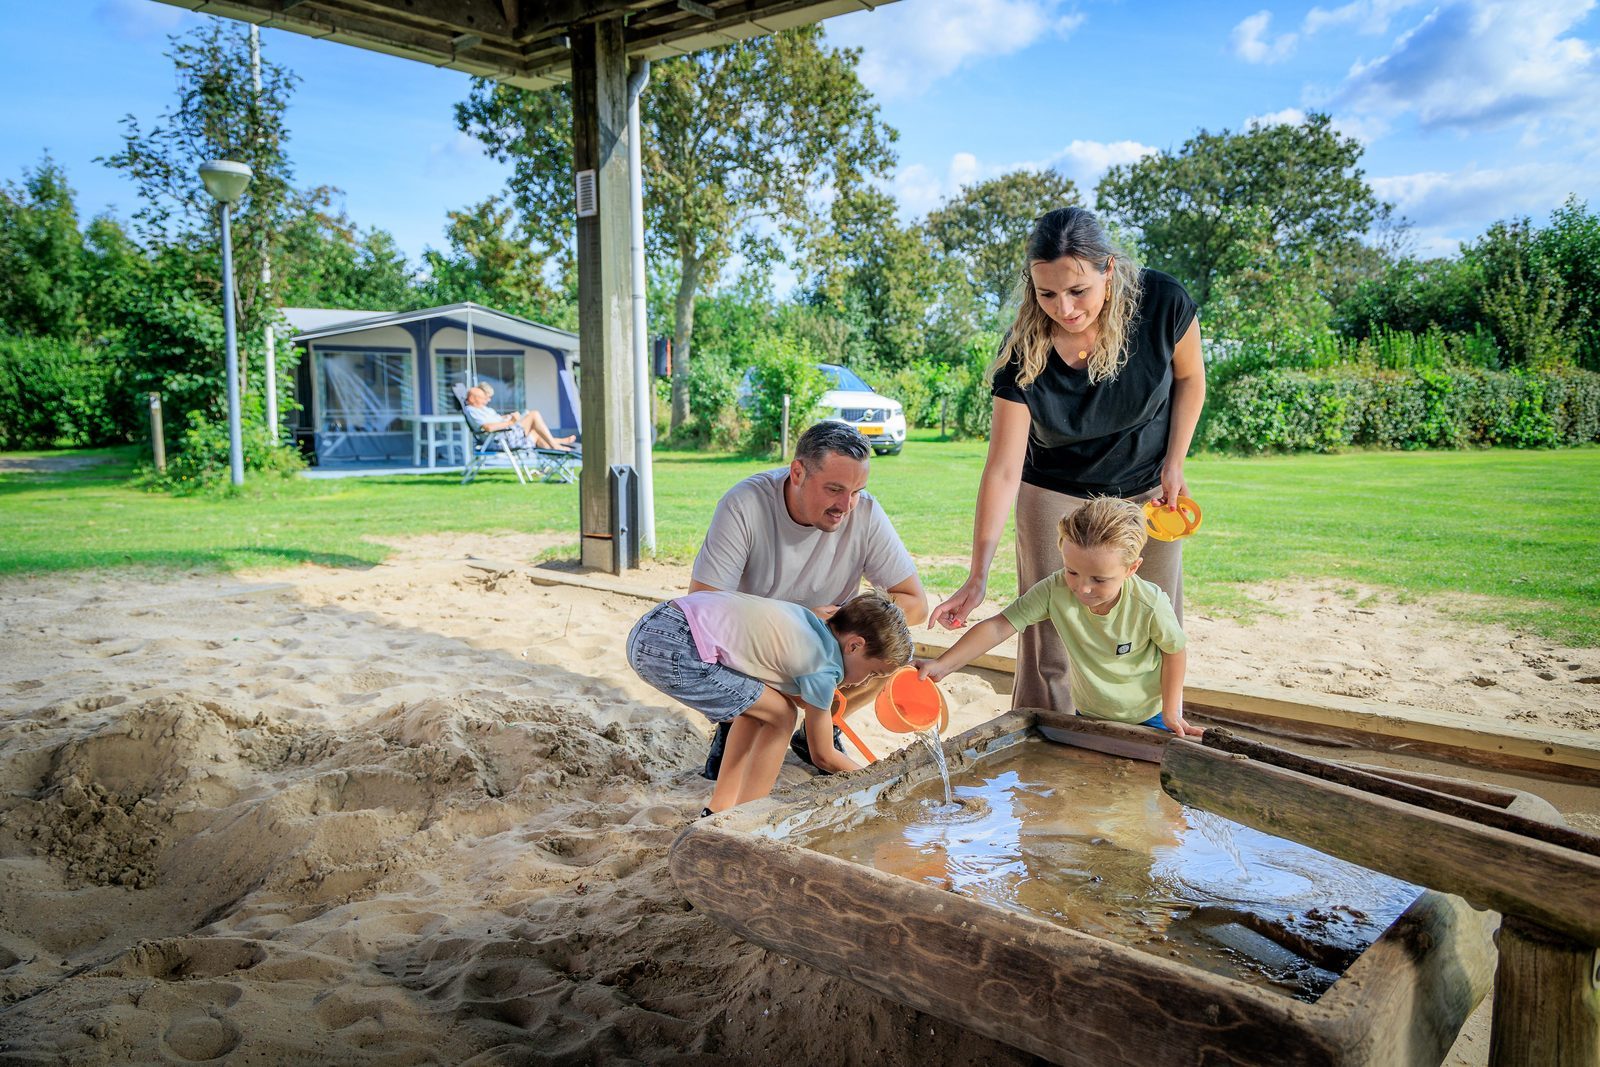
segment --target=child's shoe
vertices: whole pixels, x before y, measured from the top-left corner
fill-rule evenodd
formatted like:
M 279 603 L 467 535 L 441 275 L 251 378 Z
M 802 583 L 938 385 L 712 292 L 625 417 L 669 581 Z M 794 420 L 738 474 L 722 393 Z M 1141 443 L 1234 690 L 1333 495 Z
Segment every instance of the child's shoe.
M 791 750 L 801 762 L 815 769 L 820 771 L 812 760 L 805 729 L 803 725 L 793 736 L 791 740 Z M 836 750 L 844 754 L 842 731 L 836 724 L 833 728 L 833 743 Z

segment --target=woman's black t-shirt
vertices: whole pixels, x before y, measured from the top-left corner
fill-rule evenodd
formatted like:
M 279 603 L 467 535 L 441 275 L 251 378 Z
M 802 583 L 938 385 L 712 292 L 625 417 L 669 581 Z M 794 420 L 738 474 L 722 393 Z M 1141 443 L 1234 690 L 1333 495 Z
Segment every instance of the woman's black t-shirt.
M 1130 327 L 1129 360 L 1115 378 L 1090 385 L 1086 368 L 1070 369 L 1052 348 L 1043 371 L 1026 389 L 1016 385 L 1020 362 L 1017 356 L 996 371 L 992 392 L 995 397 L 1028 405 L 1031 417 L 1029 444 L 1021 478 L 1027 484 L 1075 496 L 1111 495 L 1130 498 L 1157 486 L 1166 452 L 1171 412 L 1172 360 L 1174 347 L 1195 317 L 1196 305 L 1177 279 L 1156 270 L 1141 271 L 1142 295 Z

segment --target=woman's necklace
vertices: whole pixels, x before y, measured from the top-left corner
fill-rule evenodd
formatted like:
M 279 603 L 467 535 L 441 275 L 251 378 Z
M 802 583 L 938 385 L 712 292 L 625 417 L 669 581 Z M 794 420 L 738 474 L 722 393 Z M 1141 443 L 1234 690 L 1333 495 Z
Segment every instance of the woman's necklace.
M 1077 368 L 1086 365 L 1089 353 L 1093 348 L 1097 337 L 1092 334 L 1086 337 L 1081 334 L 1076 336 L 1068 334 L 1058 328 L 1052 332 L 1052 341 L 1055 348 L 1065 363 L 1070 367 Z M 1075 351 L 1075 355 L 1069 354 Z

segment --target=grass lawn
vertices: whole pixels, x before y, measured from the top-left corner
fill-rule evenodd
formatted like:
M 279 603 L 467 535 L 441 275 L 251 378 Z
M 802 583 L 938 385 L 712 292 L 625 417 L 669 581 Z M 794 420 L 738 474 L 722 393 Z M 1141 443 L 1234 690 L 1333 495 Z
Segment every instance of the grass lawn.
M 1205 527 L 1186 546 L 1185 597 L 1192 610 L 1251 615 L 1265 610 L 1242 592 L 1250 584 L 1277 579 L 1325 580 L 1394 590 L 1403 598 L 1428 599 L 1475 619 L 1496 620 L 1574 645 L 1600 645 L 1600 448 L 1574 450 L 1384 453 L 1246 458 L 1201 456 L 1189 462 L 1190 489 L 1205 509 Z M 577 488 L 557 485 L 519 486 L 509 471 L 489 473 L 467 488 L 453 475 L 253 482 L 238 496 L 178 498 L 129 487 L 133 451 L 105 450 L 101 465 L 56 474 L 0 473 L 0 574 L 126 565 L 213 569 L 308 561 L 334 565 L 371 565 L 386 553 L 373 539 L 443 531 L 556 531 L 576 534 Z M 944 442 L 918 431 L 902 455 L 875 460 L 871 489 L 885 503 L 909 549 L 925 562 L 924 578 L 932 590 L 945 595 L 965 576 L 974 500 L 986 448 L 982 442 Z M 656 465 L 658 540 L 662 556 L 690 559 L 719 495 L 735 481 L 770 464 L 714 454 L 662 451 Z M 990 593 L 1003 598 L 1015 585 L 1014 560 L 1008 543 L 991 574 Z

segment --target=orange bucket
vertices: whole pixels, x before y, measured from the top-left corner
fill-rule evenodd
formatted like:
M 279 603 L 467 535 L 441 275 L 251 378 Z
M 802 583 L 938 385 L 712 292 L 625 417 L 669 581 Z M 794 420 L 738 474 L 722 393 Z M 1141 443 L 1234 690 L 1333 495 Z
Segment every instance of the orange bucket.
M 942 692 L 935 683 L 919 678 L 917 668 L 908 666 L 899 669 L 891 675 L 875 699 L 875 709 L 880 723 L 891 732 L 904 733 L 925 730 L 937 723 L 941 731 L 947 729 L 949 718 L 947 704 Z

